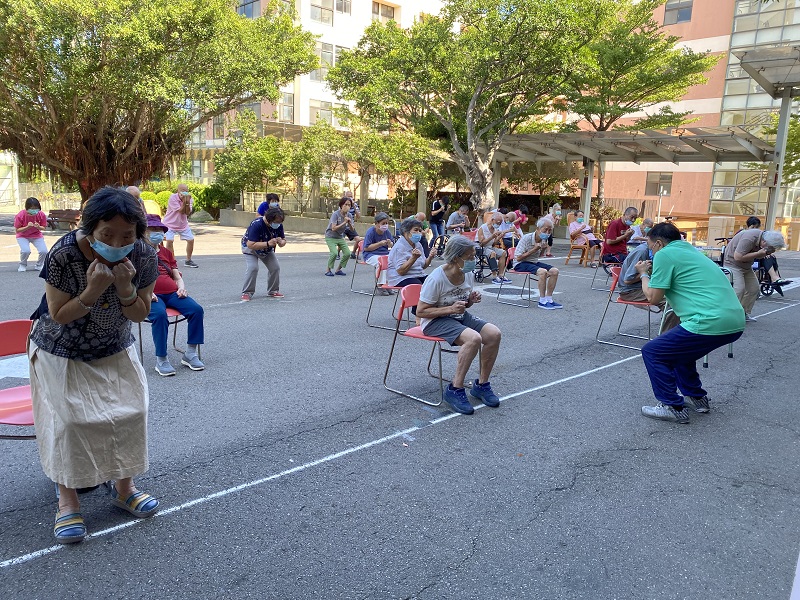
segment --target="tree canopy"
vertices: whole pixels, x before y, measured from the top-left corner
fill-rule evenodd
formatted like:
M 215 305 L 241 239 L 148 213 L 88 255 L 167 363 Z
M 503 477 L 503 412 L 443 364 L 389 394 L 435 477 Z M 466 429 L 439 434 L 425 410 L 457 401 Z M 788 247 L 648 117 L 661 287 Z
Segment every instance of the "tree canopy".
M 439 16 L 428 16 L 405 31 L 394 22 L 372 24 L 354 49 L 343 52 L 337 64 L 328 74 L 328 84 L 340 97 L 355 101 L 359 111 L 364 117 L 377 123 L 394 124 L 413 130 L 426 137 L 439 140 L 464 172 L 476 206 L 487 206 L 491 201 L 493 157 L 504 138 L 532 116 L 549 112 L 548 103 L 556 91 L 561 89 L 575 66 L 585 45 L 593 39 L 596 23 L 603 22 L 614 3 L 609 0 L 446 0 Z
M 236 14 L 234 0 L 0 0 L 0 147 L 15 152 L 24 170 L 34 171 L 45 166 L 67 183 L 77 183 L 84 198 L 103 185 L 136 182 L 164 170 L 170 158 L 182 154 L 191 130 L 242 103 L 265 98 L 276 99 L 281 85 L 316 67 L 313 36 L 293 24 L 291 15 L 273 11 L 258 19 L 247 19 Z

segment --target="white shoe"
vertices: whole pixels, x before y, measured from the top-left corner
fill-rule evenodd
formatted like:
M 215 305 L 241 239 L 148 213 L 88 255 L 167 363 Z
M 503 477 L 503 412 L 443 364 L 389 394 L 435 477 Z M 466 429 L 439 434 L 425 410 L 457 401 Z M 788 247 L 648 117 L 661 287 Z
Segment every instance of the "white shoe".
M 27 267 L 22 265 L 21 264 L 18 268 L 18 272 L 25 272 L 27 271 Z

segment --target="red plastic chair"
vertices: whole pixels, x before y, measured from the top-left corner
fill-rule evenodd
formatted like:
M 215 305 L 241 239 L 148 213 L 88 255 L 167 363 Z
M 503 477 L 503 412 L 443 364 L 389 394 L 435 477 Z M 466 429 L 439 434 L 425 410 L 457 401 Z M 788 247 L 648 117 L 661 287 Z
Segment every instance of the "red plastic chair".
M 616 335 L 644 340 L 648 340 L 652 339 L 651 330 L 651 314 L 661 312 L 659 308 L 646 301 L 627 301 L 617 297 L 614 303 L 624 305 L 623 312 L 616 331 Z M 633 306 L 646 309 L 648 313 L 648 333 L 647 337 L 621 332 L 621 328 L 628 306 Z M 611 284 L 607 304 L 600 322 L 596 336 L 596 340 L 600 343 L 637 350 L 641 347 L 600 339 L 600 335 L 603 324 L 617 286 L 621 271 L 621 265 L 611 266 Z
M 361 294 L 366 295 L 373 295 L 375 291 L 371 292 L 364 290 L 359 290 L 353 289 L 354 281 L 357 268 L 358 265 L 369 265 L 366 261 L 361 259 L 363 248 L 363 240 L 358 242 L 356 250 L 356 254 L 352 271 L 350 290 L 353 293 Z
M 461 235 L 472 241 L 475 241 L 477 233 L 477 229 L 474 230 L 466 232 L 463 232 Z
M 395 329 L 392 327 L 378 325 L 370 323 L 369 318 L 371 313 L 371 309 L 378 289 L 393 290 L 401 290 L 405 288 L 395 286 L 391 286 L 387 284 L 379 285 L 378 283 L 381 273 L 388 270 L 388 255 L 383 255 L 378 257 L 378 269 L 376 270 L 375 283 L 366 319 L 366 323 L 371 327 L 389 330 Z M 399 296 L 395 296 L 393 312 L 397 310 L 397 303 Z M 398 317 L 402 317 L 402 310 L 398 314 L 397 312 Z
M 533 273 L 528 271 L 517 271 L 513 269 L 507 269 L 506 274 L 524 275 L 523 285 L 520 291 L 520 301 L 526 301 L 526 304 L 522 304 L 515 301 L 511 301 L 501 300 L 501 293 L 504 284 L 501 282 L 496 299 L 498 303 L 511 305 L 521 307 L 529 308 L 533 301 L 531 286 L 531 281 L 538 281 L 538 277 Z M 512 247 L 508 249 L 508 260 L 511 265 L 513 261 L 517 247 Z M 527 299 L 523 295 L 527 286 Z
M 177 351 L 182 353 L 185 351 L 177 347 L 176 343 L 177 329 L 177 325 L 182 322 L 188 320 L 178 310 L 171 308 L 167 308 L 166 311 L 169 323 L 168 327 L 173 326 L 173 348 Z M 142 334 L 142 322 L 138 323 L 139 329 L 139 345 L 140 357 L 143 357 Z M 145 319 L 143 323 L 151 323 L 150 319 Z M 198 345 L 198 355 L 200 358 L 200 345 Z
M 438 406 L 442 404 L 442 397 L 444 389 L 444 381 L 451 381 L 444 377 L 442 371 L 442 352 L 457 354 L 458 349 L 443 348 L 442 343 L 447 341 L 439 337 L 425 335 L 419 326 L 412 327 L 404 331 L 399 328 L 403 318 L 403 313 L 418 305 L 422 286 L 418 284 L 411 284 L 402 288 L 400 293 L 401 301 L 400 309 L 397 315 L 392 344 L 384 375 L 383 384 L 387 390 L 413 400 L 432 406 Z M 439 402 L 434 402 L 388 386 L 387 381 L 393 355 L 397 340 L 400 335 L 409 338 L 432 342 L 433 346 L 427 365 L 428 374 L 439 380 Z M 430 370 L 434 354 L 438 350 L 438 375 Z M 478 363 L 480 365 L 481 353 L 479 348 Z
M 34 425 L 30 385 L 26 385 L 3 390 L 0 390 L 0 424 L 16 427 L 30 427 Z M 29 320 L 11 320 L 0 322 L 0 357 L 27 354 L 27 342 L 33 322 Z M 20 435 L 0 434 L 0 439 L 35 439 L 36 435 Z

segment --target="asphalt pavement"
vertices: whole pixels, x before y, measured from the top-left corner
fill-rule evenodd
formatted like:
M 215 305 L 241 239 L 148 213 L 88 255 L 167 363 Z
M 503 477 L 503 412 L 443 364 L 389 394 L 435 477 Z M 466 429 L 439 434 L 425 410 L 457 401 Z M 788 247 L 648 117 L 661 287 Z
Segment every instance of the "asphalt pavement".
M 279 254 L 283 300 L 265 298 L 267 275 L 263 266 L 253 301 L 239 301 L 244 272 L 238 229 L 199 225 L 194 259 L 201 268 L 183 270 L 190 295 L 205 307 L 204 372 L 179 367 L 180 354 L 170 351 L 179 374 L 164 379 L 155 372 L 151 334 L 144 326 L 144 363 L 150 386 L 150 470 L 137 479 L 137 486 L 161 499 L 162 512 L 142 522 L 114 507 L 100 489 L 81 496 L 90 538 L 69 548 L 55 545 L 51 531 L 56 504 L 52 483 L 43 476 L 34 441 L 0 441 L 0 596 L 3 600 L 114 596 L 130 598 L 421 599 L 789 599 L 798 566 L 800 510 L 798 375 L 800 284 L 756 303 L 755 316 L 729 359 L 723 348 L 714 352 L 701 374 L 713 405 L 709 415 L 691 414 L 690 425 L 678 425 L 642 418 L 640 406 L 655 403 L 639 352 L 598 344 L 594 338 L 608 293 L 589 290 L 593 270 L 563 263 L 567 248 L 559 240 L 552 263 L 562 270 L 555 297 L 565 309 L 550 311 L 497 304 L 497 286 L 483 285 L 483 300 L 472 312 L 500 326 L 504 337 L 492 382 L 503 404 L 462 416 L 391 394 L 381 385 L 393 333 L 365 325 L 369 296 L 349 293 L 350 277 L 323 277 L 327 252 L 320 236 L 291 234 Z M 14 235 L 0 232 L 0 319 L 27 318 L 44 289 L 35 272 L 17 273 Z M 417 340 L 399 340 L 389 384 L 435 400 L 439 384 L 424 372 L 430 346 Z M 0 361 L 0 388 L 27 383 L 24 361 Z M 778 254 L 782 275 L 800 280 L 800 252 Z M 376 323 L 392 325 L 391 298 L 377 297 L 373 310 Z M 628 311 L 623 331 L 640 332 L 646 327 L 644 311 Z M 356 288 L 371 288 L 370 268 L 358 267 Z M 185 343 L 186 324 L 179 326 L 178 345 Z M 455 357 L 445 356 L 445 371 L 452 372 Z

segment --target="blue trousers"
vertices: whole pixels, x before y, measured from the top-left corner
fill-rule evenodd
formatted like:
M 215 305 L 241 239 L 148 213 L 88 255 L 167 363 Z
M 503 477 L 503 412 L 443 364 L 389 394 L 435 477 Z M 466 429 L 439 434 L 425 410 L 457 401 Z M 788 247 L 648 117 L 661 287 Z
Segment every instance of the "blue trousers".
M 152 335 L 156 351 L 156 356 L 163 357 L 167 356 L 167 343 L 169 323 L 166 311 L 169 307 L 179 311 L 187 318 L 188 328 L 187 344 L 204 344 L 203 318 L 204 310 L 199 304 L 189 297 L 179 298 L 177 293 L 156 295 L 160 301 L 151 303 L 151 309 L 147 319 L 151 321 Z
M 432 241 L 437 237 L 445 234 L 445 228 L 444 221 L 440 223 L 430 223 L 430 228 L 433 234 Z
M 721 335 L 702 335 L 691 333 L 680 325 L 646 343 L 642 349 L 642 355 L 656 399 L 666 405 L 677 407 L 683 407 L 683 396 L 701 397 L 706 396 L 696 366 L 696 361 L 713 350 L 738 340 L 743 332 Z M 678 394 L 676 390 L 680 390 L 683 395 Z

